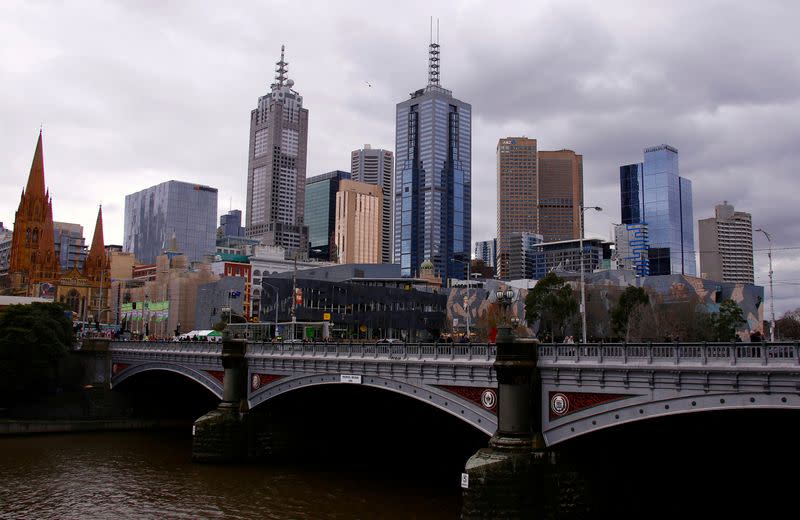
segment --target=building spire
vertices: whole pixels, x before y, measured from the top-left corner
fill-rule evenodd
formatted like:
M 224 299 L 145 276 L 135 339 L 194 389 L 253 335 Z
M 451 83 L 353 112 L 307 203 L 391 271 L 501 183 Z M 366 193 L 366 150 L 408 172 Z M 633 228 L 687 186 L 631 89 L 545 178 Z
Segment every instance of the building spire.
M 276 62 L 276 74 L 275 78 L 277 86 L 283 86 L 287 78 L 288 67 L 288 62 L 285 62 L 284 55 L 285 45 L 281 45 L 281 54 L 280 61 Z
M 40 127 L 40 131 L 34 155 L 26 188 L 25 193 L 32 196 L 38 196 L 45 197 L 46 193 L 45 188 L 43 160 L 42 143 L 42 131 Z
M 440 55 L 439 46 L 439 21 L 437 17 L 436 32 L 436 40 L 434 43 L 433 34 L 433 20 L 431 16 L 430 36 L 429 53 L 428 86 L 435 85 L 440 87 L 439 68 Z
M 95 250 L 100 251 L 104 251 L 103 225 L 102 214 L 102 205 L 100 205 L 98 212 L 94 233 L 91 246 L 89 251 Z

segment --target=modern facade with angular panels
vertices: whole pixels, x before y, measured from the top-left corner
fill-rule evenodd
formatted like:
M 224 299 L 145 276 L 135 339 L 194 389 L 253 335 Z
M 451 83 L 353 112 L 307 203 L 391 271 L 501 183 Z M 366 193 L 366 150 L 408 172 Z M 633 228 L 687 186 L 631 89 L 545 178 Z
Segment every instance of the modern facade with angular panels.
M 392 175 L 394 164 L 394 153 L 388 150 L 374 149 L 369 144 L 365 144 L 363 149 L 351 151 L 351 174 L 352 180 L 381 186 L 383 210 L 382 215 L 381 240 L 381 263 L 390 263 L 392 251 L 391 234 L 392 204 Z
M 276 76 L 269 93 L 259 98 L 257 108 L 251 111 L 249 152 L 248 159 L 246 237 L 259 239 L 263 244 L 285 247 L 289 256 L 299 255 L 305 257 L 308 251 L 308 231 L 304 223 L 308 112 L 303 106 L 303 97 L 293 89 L 294 82 L 286 76 L 288 70 L 282 47 L 280 61 L 276 63 Z
M 410 94 L 410 98 L 396 106 L 396 161 L 394 184 L 394 262 L 400 262 L 402 277 L 416 277 L 424 260 L 431 260 L 436 276 L 440 276 L 445 284 L 449 278 L 462 279 L 466 277 L 471 245 L 471 105 L 453 97 L 452 92 L 442 87 L 439 81 L 439 43 L 431 43 L 429 51 L 429 77 L 427 86 Z
M 684 274 L 692 276 L 696 275 L 691 181 L 679 176 L 678 150 L 670 145 L 663 144 L 644 149 L 644 163 L 622 166 L 620 170 L 622 218 L 624 224 L 643 223 L 648 225 L 649 245 L 648 258 L 650 275 Z
M 212 187 L 196 184 L 171 180 L 129 195 L 125 196 L 124 247 L 125 252 L 132 252 L 139 261 L 145 264 L 153 264 L 174 236 L 176 249 L 183 253 L 189 261 L 202 261 L 204 256 L 214 254 L 216 247 L 217 204 L 218 190 Z
M 699 219 L 698 224 L 700 268 L 701 277 L 717 281 L 753 284 L 754 278 L 752 224 L 751 214 L 744 212 L 734 211 L 734 206 L 726 202 L 715 206 L 715 218 Z
M 330 260 L 333 250 L 336 219 L 336 195 L 339 190 L 340 182 L 351 177 L 349 172 L 337 170 L 318 175 L 307 179 L 305 193 L 305 223 L 308 227 L 309 247 L 309 258 L 325 260 Z

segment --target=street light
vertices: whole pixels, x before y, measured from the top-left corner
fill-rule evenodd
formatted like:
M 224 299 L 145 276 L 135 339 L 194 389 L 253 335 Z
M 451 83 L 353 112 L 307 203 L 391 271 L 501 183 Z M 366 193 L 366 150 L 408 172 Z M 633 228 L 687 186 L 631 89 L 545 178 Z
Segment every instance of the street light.
M 581 302 L 580 309 L 582 321 L 582 341 L 585 345 L 587 341 L 586 325 L 585 292 L 584 269 L 584 250 L 583 246 L 584 230 L 584 214 L 586 210 L 591 209 L 598 211 L 602 211 L 602 208 L 598 206 L 593 206 L 585 207 L 582 202 L 580 205 L 580 275 L 581 297 Z
M 515 298 L 515 294 L 513 290 L 509 288 L 504 291 L 499 289 L 495 293 L 497 303 L 501 306 L 503 319 L 504 324 L 507 324 L 508 320 L 507 315 L 507 309 L 513 302 Z
M 270 287 L 274 290 L 275 294 L 275 316 L 274 333 L 273 337 L 277 337 L 277 333 L 278 331 L 277 327 L 278 323 L 278 307 L 279 291 L 277 287 L 262 280 L 262 284 Z
M 770 341 L 775 342 L 775 326 L 774 303 L 773 276 L 771 236 L 764 229 L 759 228 L 754 231 L 763 233 L 768 240 L 769 248 L 768 252 L 769 264 L 770 299 L 770 311 L 771 315 L 770 334 Z

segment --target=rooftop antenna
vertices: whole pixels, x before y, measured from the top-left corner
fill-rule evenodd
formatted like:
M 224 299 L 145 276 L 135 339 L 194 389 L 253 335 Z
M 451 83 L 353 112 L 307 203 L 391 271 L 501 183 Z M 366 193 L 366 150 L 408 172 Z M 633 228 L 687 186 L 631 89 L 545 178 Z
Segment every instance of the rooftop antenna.
M 285 45 L 281 45 L 281 54 L 280 61 L 276 63 L 276 75 L 275 77 L 276 81 L 276 85 L 283 86 L 287 78 L 286 74 L 288 71 L 288 62 L 285 62 L 284 55 Z
M 432 16 L 431 18 L 429 54 L 429 79 L 428 86 L 433 85 L 440 86 L 439 71 L 440 51 L 439 50 L 439 21 L 437 17 L 437 35 L 436 42 L 433 41 L 433 31 Z

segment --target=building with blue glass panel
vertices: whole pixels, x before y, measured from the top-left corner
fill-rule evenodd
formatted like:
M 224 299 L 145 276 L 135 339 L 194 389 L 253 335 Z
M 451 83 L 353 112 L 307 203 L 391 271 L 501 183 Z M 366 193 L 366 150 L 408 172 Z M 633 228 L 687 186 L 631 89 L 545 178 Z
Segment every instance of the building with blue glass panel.
M 399 263 L 403 277 L 416 277 L 423 262 L 428 259 L 433 263 L 435 275 L 440 276 L 445 284 L 449 278 L 464 279 L 471 253 L 471 105 L 454 98 L 451 91 L 439 86 L 439 44 L 433 42 L 430 46 L 428 86 L 412 93 L 409 99 L 398 104 L 396 108 L 396 158 L 393 188 L 394 210 L 394 262 Z
M 670 145 L 663 144 L 644 149 L 644 162 L 620 167 L 622 224 L 647 224 L 649 246 L 648 251 L 649 275 L 683 274 L 695 277 L 696 269 L 694 241 L 691 181 L 679 176 L 678 150 Z
M 335 259 L 335 255 L 331 256 L 332 249 L 334 245 L 333 236 L 335 231 L 336 213 L 336 194 L 339 190 L 341 180 L 351 178 L 350 172 L 336 170 L 306 179 L 305 198 L 305 223 L 308 227 L 309 247 L 309 258 L 328 260 Z

